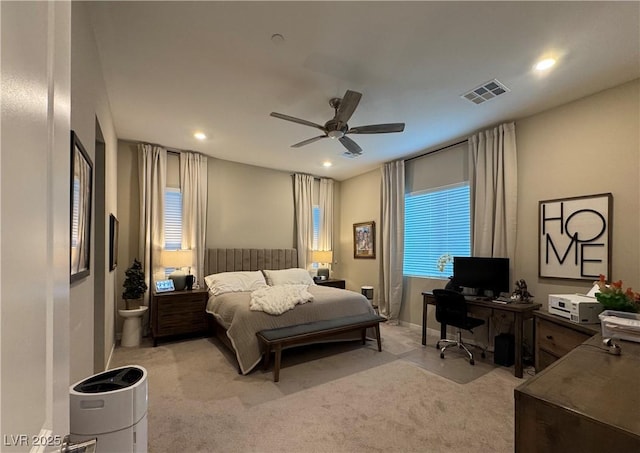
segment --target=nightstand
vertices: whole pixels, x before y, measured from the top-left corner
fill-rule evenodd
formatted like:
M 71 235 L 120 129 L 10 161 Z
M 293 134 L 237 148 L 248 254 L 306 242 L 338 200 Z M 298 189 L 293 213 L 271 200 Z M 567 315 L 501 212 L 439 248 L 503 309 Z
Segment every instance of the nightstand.
M 207 330 L 208 322 L 205 310 L 208 298 L 208 291 L 204 289 L 196 289 L 189 291 L 175 291 L 163 293 L 153 293 L 151 309 L 151 330 L 154 348 L 159 338 L 177 335 L 187 335 L 204 334 Z
M 324 280 L 316 281 L 316 284 L 322 286 L 328 286 L 342 289 L 346 289 L 346 284 L 345 280 L 341 279 L 328 279 Z

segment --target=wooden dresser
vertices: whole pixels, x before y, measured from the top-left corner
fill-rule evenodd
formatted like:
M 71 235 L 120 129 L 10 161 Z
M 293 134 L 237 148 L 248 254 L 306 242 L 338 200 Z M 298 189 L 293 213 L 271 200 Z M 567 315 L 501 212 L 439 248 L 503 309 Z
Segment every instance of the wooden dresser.
M 206 289 L 195 289 L 191 291 L 176 291 L 164 293 L 154 293 L 151 308 L 151 327 L 154 347 L 159 338 L 177 335 L 198 334 L 207 332 L 208 323 L 207 315 L 205 311 L 208 298 L 208 293 Z
M 541 309 L 532 313 L 535 319 L 535 369 L 537 373 L 541 371 L 554 362 L 594 335 L 601 331 L 600 324 L 579 324 L 571 322 L 564 318 L 549 313 L 548 311 Z
M 637 387 L 640 374 L 640 343 L 616 340 L 621 348 L 621 355 L 613 355 L 605 351 L 601 334 L 596 334 L 559 359 L 515 389 L 515 453 L 567 453 L 640 452 L 640 392 Z

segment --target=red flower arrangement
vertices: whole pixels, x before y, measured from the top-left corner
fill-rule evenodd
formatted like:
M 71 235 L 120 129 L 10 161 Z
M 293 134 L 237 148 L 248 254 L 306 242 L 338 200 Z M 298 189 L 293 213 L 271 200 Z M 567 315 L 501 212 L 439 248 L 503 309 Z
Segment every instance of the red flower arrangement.
M 640 312 L 640 293 L 633 291 L 630 287 L 623 291 L 623 284 L 621 280 L 607 284 L 604 275 L 601 274 L 598 281 L 594 282 L 598 286 L 600 291 L 595 294 L 597 301 L 607 310 L 611 310 L 629 312 Z

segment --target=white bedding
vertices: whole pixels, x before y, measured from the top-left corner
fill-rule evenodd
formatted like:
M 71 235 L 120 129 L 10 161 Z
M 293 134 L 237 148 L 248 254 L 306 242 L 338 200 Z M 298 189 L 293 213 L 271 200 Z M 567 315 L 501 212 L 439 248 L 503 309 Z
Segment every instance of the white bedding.
M 287 285 L 269 286 L 256 290 L 251 293 L 250 310 L 255 311 L 262 311 L 274 315 L 279 315 L 294 308 L 297 304 L 302 304 L 313 301 L 313 297 L 307 289 L 309 285 L 295 285 L 285 284 Z
M 312 285 L 307 289 L 313 297 L 313 302 L 298 305 L 280 315 L 273 315 L 260 311 L 250 311 L 251 292 L 233 292 L 209 297 L 206 311 L 214 316 L 227 330 L 226 334 L 234 348 L 241 372 L 246 375 L 258 364 L 261 358 L 261 353 L 256 333 L 261 330 L 287 326 L 340 317 L 374 312 L 370 302 L 362 295 L 356 292 L 323 286 Z M 357 331 L 353 338 L 359 338 Z

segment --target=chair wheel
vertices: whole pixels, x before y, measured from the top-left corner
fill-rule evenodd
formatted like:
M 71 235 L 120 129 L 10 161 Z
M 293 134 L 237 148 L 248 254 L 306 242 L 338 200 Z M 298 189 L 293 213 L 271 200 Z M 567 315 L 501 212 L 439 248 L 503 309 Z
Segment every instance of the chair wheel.
M 483 359 L 486 358 L 486 355 L 484 351 L 481 353 L 481 356 Z
M 470 363 L 471 365 L 475 365 L 475 363 L 474 359 L 470 359 Z
M 440 354 L 440 358 L 443 359 L 444 359 L 444 353 L 441 352 Z

